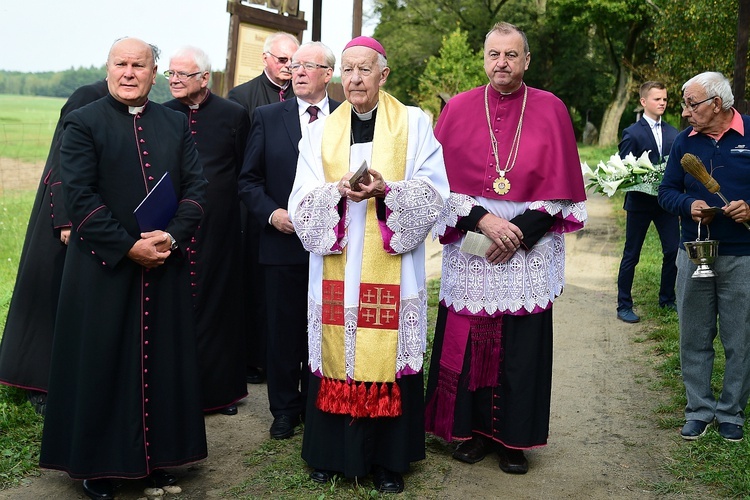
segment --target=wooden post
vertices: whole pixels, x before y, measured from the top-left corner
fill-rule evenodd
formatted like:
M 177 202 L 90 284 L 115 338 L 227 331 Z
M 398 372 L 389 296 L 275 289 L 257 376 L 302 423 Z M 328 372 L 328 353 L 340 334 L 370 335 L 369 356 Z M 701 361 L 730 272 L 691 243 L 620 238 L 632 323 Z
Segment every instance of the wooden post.
M 362 32 L 363 3 L 363 0 L 353 0 L 353 9 L 352 32 L 352 38 L 360 36 Z
M 312 41 L 321 41 L 321 27 L 322 5 L 322 0 L 313 0 L 312 11 L 312 30 L 311 37 Z
M 735 59 L 733 81 L 733 92 L 735 100 L 735 108 L 741 113 L 747 114 L 749 109 L 745 94 L 748 59 L 748 40 L 750 32 L 750 0 L 739 0 Z

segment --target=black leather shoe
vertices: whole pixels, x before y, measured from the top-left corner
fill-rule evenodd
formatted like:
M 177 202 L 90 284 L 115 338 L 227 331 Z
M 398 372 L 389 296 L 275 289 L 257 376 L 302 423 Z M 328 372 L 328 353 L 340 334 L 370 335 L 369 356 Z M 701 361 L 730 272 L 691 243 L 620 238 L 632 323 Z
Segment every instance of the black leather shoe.
M 145 479 L 148 485 L 155 488 L 160 488 L 171 485 L 177 482 L 177 478 L 173 475 L 168 473 L 161 469 L 156 469 L 148 476 Z
M 522 450 L 512 449 L 499 445 L 497 449 L 499 457 L 499 465 L 501 469 L 504 472 L 511 474 L 524 474 L 528 472 L 528 462 Z
M 473 464 L 482 460 L 491 450 L 489 440 L 483 436 L 476 435 L 469 440 L 460 443 L 453 454 L 453 458 L 466 463 Z
M 265 382 L 265 373 L 263 369 L 258 367 L 248 367 L 246 371 L 246 379 L 247 383 L 254 384 L 261 384 Z
M 373 483 L 376 490 L 381 493 L 401 493 L 404 489 L 404 482 L 403 477 L 399 473 L 388 470 L 380 466 L 375 466 L 373 469 Z
M 309 476 L 311 480 L 317 483 L 324 484 L 328 483 L 335 474 L 335 472 L 321 469 L 314 469 Z
M 294 429 L 299 423 L 299 417 L 294 417 L 287 415 L 282 415 L 275 417 L 273 423 L 270 428 L 270 436 L 274 439 L 286 439 L 292 437 L 294 433 Z
M 114 488 L 111 481 L 108 479 L 92 479 L 83 481 L 83 488 L 84 492 L 89 498 L 97 500 L 110 500 L 114 499 Z
M 230 416 L 239 414 L 238 413 L 238 409 L 236 404 L 233 404 L 227 407 L 226 407 L 219 410 L 218 413 L 225 415 L 230 415 Z
M 39 391 L 31 390 L 26 391 L 28 400 L 37 413 L 44 416 L 46 411 L 46 403 L 47 393 Z

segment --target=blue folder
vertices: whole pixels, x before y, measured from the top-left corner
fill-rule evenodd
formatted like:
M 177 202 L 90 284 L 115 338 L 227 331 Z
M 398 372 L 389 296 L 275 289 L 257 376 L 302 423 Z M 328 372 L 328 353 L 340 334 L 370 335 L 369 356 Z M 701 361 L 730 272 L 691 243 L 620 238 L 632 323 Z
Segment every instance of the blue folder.
M 157 230 L 165 230 L 167 226 L 176 213 L 178 204 L 173 185 L 169 172 L 165 173 L 150 192 L 146 196 L 134 211 L 134 214 L 139 225 L 141 232 L 147 232 Z

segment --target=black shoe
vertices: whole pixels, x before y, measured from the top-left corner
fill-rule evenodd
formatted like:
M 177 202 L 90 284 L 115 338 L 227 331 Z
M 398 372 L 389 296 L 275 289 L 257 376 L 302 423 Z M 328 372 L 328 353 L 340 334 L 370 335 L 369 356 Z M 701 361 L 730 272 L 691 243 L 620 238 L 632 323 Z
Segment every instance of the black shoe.
M 247 383 L 254 384 L 261 384 L 265 382 L 265 373 L 263 369 L 258 367 L 248 367 L 246 371 L 246 379 Z
M 48 393 L 34 390 L 27 390 L 26 392 L 28 400 L 36 412 L 44 417 L 46 410 L 46 402 L 47 394 Z
M 373 484 L 376 490 L 381 493 L 401 493 L 404 489 L 404 482 L 403 477 L 399 473 L 388 470 L 380 466 L 375 466 L 373 469 Z
M 504 472 L 511 474 L 524 474 L 528 472 L 528 462 L 522 450 L 508 448 L 500 444 L 497 448 L 497 452 L 499 456 L 499 465 L 501 469 Z
M 457 448 L 453 454 L 453 458 L 466 463 L 473 464 L 482 460 L 487 454 L 491 452 L 491 447 L 488 439 L 483 436 L 476 435 L 467 441 L 463 441 Z
M 237 415 L 238 413 L 238 409 L 236 404 L 232 404 L 232 405 L 226 407 L 219 410 L 218 409 L 218 413 L 225 415 L 230 415 L 228 416 Z
M 84 492 L 89 498 L 97 500 L 110 500 L 114 499 L 114 488 L 111 481 L 108 479 L 92 479 L 83 481 L 83 488 Z
M 309 476 L 311 480 L 317 483 L 324 484 L 328 483 L 335 474 L 335 472 L 321 469 L 314 469 Z
M 273 423 L 270 428 L 270 436 L 274 439 L 286 439 L 292 437 L 294 433 L 294 428 L 300 423 L 299 417 L 294 417 L 287 415 L 282 415 L 275 417 Z
M 683 439 L 692 441 L 698 439 L 706 434 L 708 427 L 710 422 L 705 422 L 698 420 L 687 420 L 685 424 L 681 430 L 681 436 Z
M 677 311 L 677 307 L 675 303 L 676 302 L 667 302 L 669 303 L 660 304 L 660 308 L 662 309 L 676 312 Z
M 722 438 L 728 441 L 734 442 L 738 442 L 742 441 L 744 433 L 743 431 L 743 427 L 740 425 L 727 422 L 723 422 L 718 424 L 718 431 Z
M 617 311 L 617 318 L 627 323 L 636 323 L 640 321 L 640 317 L 634 313 L 632 309 L 626 309 Z
M 177 482 L 177 478 L 173 475 L 168 473 L 162 469 L 156 469 L 144 479 L 149 486 L 156 488 L 162 488 L 173 484 Z

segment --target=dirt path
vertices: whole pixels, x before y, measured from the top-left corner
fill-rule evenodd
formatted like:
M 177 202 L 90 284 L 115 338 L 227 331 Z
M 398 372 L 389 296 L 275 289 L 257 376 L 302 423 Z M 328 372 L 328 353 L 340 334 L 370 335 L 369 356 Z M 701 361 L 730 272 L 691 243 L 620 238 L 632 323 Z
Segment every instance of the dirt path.
M 531 471 L 525 476 L 509 476 L 500 471 L 494 455 L 472 466 L 451 460 L 447 447 L 431 452 L 421 467 L 441 488 L 435 497 L 444 498 L 576 499 L 581 498 L 664 498 L 654 490 L 655 483 L 675 481 L 663 468 L 672 447 L 678 445 L 677 430 L 660 430 L 652 412 L 662 396 L 651 391 L 650 382 L 654 376 L 644 353 L 646 346 L 632 341 L 642 326 L 625 324 L 615 319 L 616 294 L 614 276 L 620 253 L 609 201 L 596 197 L 588 202 L 589 222 L 585 230 L 568 236 L 567 283 L 564 295 L 555 303 L 555 349 L 551 433 L 548 447 L 527 452 Z M 263 386 L 248 386 L 252 395 L 240 405 L 240 414 L 234 417 L 208 416 L 209 459 L 189 470 L 178 470 L 183 494 L 177 498 L 199 499 L 220 497 L 227 488 L 240 482 L 248 475 L 242 463 L 244 454 L 258 446 L 266 439 L 271 420 L 264 390 Z M 1 499 L 82 498 L 80 485 L 61 473 L 45 471 L 37 478 L 31 478 L 24 486 L 0 492 Z M 429 274 L 439 274 L 439 247 L 429 247 Z M 118 489 L 118 499 L 133 499 L 141 496 L 139 488 Z

